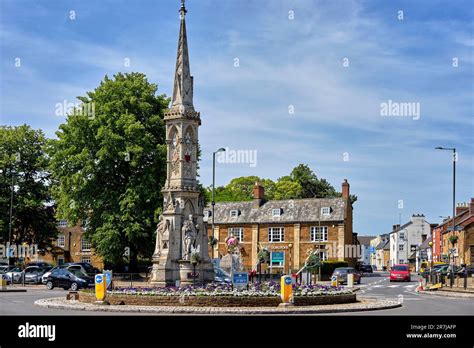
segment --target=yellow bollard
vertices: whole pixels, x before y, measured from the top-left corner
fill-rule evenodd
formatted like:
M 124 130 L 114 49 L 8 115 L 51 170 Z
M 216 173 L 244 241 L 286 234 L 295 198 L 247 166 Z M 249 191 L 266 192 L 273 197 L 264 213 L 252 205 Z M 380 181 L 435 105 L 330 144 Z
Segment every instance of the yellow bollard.
M 95 277 L 95 291 L 96 299 L 99 301 L 104 301 L 106 296 L 106 282 L 105 278 L 103 274 L 96 274 Z
M 281 277 L 281 298 L 284 305 L 291 305 L 290 301 L 292 297 L 292 279 L 291 275 L 286 275 Z

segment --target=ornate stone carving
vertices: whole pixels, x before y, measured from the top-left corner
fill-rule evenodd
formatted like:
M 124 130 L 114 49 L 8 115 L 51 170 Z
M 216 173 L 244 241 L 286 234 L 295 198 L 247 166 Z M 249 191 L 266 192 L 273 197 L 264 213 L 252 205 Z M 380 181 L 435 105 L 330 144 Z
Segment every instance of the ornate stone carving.
M 197 248 L 196 242 L 198 234 L 199 226 L 194 224 L 192 219 L 192 215 L 190 215 L 188 220 L 184 220 L 182 228 L 183 244 L 183 252 L 182 259 L 190 261 L 190 256 L 193 248 Z
M 165 220 L 161 214 L 159 217 L 159 223 L 157 224 L 156 235 L 156 239 L 155 250 L 153 256 L 155 258 L 160 256 L 163 250 L 168 248 L 169 242 L 169 222 L 166 218 Z

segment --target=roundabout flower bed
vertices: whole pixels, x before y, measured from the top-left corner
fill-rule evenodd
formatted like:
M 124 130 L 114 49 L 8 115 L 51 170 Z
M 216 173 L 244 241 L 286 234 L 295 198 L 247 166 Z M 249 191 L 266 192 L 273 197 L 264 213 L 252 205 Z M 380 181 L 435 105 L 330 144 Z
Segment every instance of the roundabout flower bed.
M 117 288 L 107 293 L 107 301 L 111 304 L 138 305 L 163 306 L 195 306 L 218 307 L 266 307 L 277 306 L 281 303 L 280 294 L 280 284 L 275 282 L 250 284 L 248 289 L 240 290 L 232 289 L 231 285 L 211 283 L 205 286 L 195 287 L 191 286 L 175 287 L 131 288 Z M 350 290 L 339 287 L 321 285 L 295 286 L 293 293 L 293 301 L 296 306 L 347 303 L 356 302 L 356 295 Z M 90 291 L 80 291 L 79 301 L 91 303 L 95 301 L 94 293 Z

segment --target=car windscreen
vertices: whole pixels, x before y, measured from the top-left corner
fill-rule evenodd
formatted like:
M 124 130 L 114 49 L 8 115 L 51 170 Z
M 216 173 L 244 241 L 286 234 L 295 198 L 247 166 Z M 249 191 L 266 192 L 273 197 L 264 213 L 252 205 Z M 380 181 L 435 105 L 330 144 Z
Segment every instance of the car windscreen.
M 78 269 L 69 269 L 69 272 L 78 277 L 81 278 L 87 277 L 87 275 L 80 270 Z
M 408 267 L 406 266 L 394 266 L 393 269 L 395 271 L 408 271 Z
M 349 272 L 349 269 L 336 269 L 334 272 L 334 273 L 339 274 L 345 274 Z

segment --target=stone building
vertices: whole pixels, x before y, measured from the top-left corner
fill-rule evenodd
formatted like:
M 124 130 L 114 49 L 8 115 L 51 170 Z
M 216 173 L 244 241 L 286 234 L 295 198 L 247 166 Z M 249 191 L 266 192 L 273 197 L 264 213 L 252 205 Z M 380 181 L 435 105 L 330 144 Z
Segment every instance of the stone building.
M 445 219 L 440 225 L 435 228 L 434 233 L 435 237 L 433 243 L 437 246 L 434 250 L 434 260 L 453 263 L 459 267 L 461 264 L 474 265 L 474 198 L 472 198 L 470 203 L 458 203 L 456 209 L 455 224 L 456 228 L 453 232 L 453 218 Z M 453 244 L 450 239 L 451 235 L 457 237 L 457 241 Z
M 410 221 L 401 226 L 399 225 L 393 225 L 393 230 L 389 233 L 390 239 L 390 267 L 396 264 L 409 264 L 411 256 L 415 253 L 417 249 L 431 234 L 431 225 L 425 220 L 425 216 L 422 214 L 413 214 Z
M 271 253 L 271 269 L 272 273 L 296 271 L 303 266 L 308 253 L 316 249 L 320 249 L 320 258 L 326 260 L 345 260 L 351 265 L 355 265 L 355 261 L 360 255 L 353 237 L 353 209 L 349 196 L 349 184 L 346 179 L 342 185 L 342 198 L 324 198 L 277 200 L 265 200 L 264 189 L 260 184 L 256 183 L 253 190 L 253 200 L 240 202 L 219 202 L 215 203 L 214 232 L 211 227 L 212 215 L 211 206 L 207 207 L 204 212 L 204 218 L 208 223 L 208 233 L 218 239 L 218 244 L 212 251 L 212 258 L 221 258 L 226 252 L 225 238 L 232 234 L 239 239 L 242 246 L 242 253 L 245 270 L 252 270 L 256 269 L 259 248 L 267 248 Z
M 29 262 L 38 261 L 48 262 L 54 265 L 59 265 L 70 262 L 86 262 L 99 269 L 103 269 L 104 264 L 102 258 L 95 254 L 90 242 L 85 237 L 85 226 L 81 223 L 79 223 L 74 226 L 68 226 L 68 220 L 58 220 L 58 237 L 53 243 L 53 247 L 38 252 L 37 256 L 33 259 L 29 260 Z

